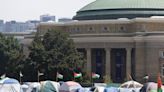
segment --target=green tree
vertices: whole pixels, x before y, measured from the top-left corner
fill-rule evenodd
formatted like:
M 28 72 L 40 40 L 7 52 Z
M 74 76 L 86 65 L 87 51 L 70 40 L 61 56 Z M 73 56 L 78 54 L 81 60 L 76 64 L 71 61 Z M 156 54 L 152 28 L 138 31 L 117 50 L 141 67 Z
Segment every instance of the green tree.
M 37 34 L 36 35 L 30 47 L 28 48 L 32 51 L 31 52 L 29 55 L 30 59 L 35 62 L 30 62 L 32 66 L 33 64 L 35 66 L 34 69 L 40 69 L 41 68 L 41 64 L 42 65 L 45 63 L 46 59 L 46 55 L 44 47 L 42 43 L 41 37 Z
M 13 77 L 17 75 L 18 73 L 14 71 L 18 71 L 19 69 L 20 62 L 21 62 L 24 56 L 23 55 L 22 47 L 21 46 L 17 39 L 16 39 L 12 37 L 7 37 L 1 34 L 0 35 L 0 71 L 1 69 L 0 74 L 6 73 L 9 76 Z
M 72 68 L 76 67 L 74 68 L 81 67 L 77 65 L 82 65 L 79 63 L 83 63 L 82 62 L 79 57 L 79 54 L 76 49 L 72 39 L 71 40 L 69 36 L 66 32 L 60 31 L 51 30 L 49 31 L 48 31 L 45 35 L 43 39 L 43 44 L 48 55 L 48 56 L 47 60 L 50 66 L 50 67 L 54 68 L 52 67 L 67 68 Z
M 30 46 L 29 45 L 30 54 L 29 52 L 29 57 L 27 58 L 26 59 L 22 64 L 23 68 L 22 67 L 22 72 L 24 76 L 23 79 L 26 81 L 37 81 L 37 74 L 38 70 L 44 69 L 43 66 L 45 65 L 46 61 L 46 55 L 44 47 L 42 43 L 41 36 L 39 36 L 36 32 L 36 34 Z M 32 75 L 34 76 L 31 76 Z
M 55 75 L 57 71 L 61 71 L 66 72 L 65 74 L 67 74 L 68 71 L 71 71 L 77 68 L 81 67 L 84 61 L 80 54 L 77 51 L 74 44 L 72 38 L 71 40 L 69 36 L 66 32 L 55 30 L 49 30 L 42 38 L 37 34 L 30 48 L 31 52 L 29 56 L 29 57 L 32 61 L 32 62 L 35 66 L 35 68 L 45 73 L 46 78 L 51 78 L 49 77 L 55 78 Z

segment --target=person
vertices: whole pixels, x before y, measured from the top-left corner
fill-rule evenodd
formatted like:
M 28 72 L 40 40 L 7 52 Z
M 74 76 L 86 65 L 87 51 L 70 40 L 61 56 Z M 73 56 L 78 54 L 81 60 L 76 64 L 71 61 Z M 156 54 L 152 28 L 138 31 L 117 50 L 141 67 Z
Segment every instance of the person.
M 145 81 L 146 84 L 149 80 L 149 76 L 147 75 L 143 78 Z
M 145 83 L 143 87 L 141 88 L 139 92 L 146 92 L 147 86 L 149 84 Z

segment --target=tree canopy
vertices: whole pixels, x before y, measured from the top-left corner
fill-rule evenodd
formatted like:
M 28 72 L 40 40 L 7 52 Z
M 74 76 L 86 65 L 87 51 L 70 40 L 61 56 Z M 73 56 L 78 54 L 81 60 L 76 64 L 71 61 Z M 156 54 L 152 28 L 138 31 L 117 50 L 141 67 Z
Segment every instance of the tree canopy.
M 22 47 L 21 46 L 17 39 L 16 39 L 12 37 L 7 37 L 1 34 L 0 35 L 0 71 L 1 69 L 0 73 L 1 75 L 5 73 L 9 76 L 15 77 L 16 73 L 15 75 L 16 72 L 14 71 L 18 71 L 20 66 L 19 65 L 20 62 L 22 61 L 23 55 Z
M 83 58 L 81 56 L 77 51 L 75 47 L 74 43 L 72 39 L 70 39 L 69 34 L 68 34 L 65 32 L 57 30 L 48 30 L 48 32 L 42 37 L 37 34 L 36 35 L 30 47 L 31 53 L 30 51 L 29 60 L 31 61 L 31 65 L 33 65 L 35 70 L 40 70 L 38 71 L 44 72 L 45 76 L 48 78 L 50 78 L 51 75 L 53 78 L 57 71 L 64 71 L 66 72 L 82 67 L 82 65 L 84 62 Z

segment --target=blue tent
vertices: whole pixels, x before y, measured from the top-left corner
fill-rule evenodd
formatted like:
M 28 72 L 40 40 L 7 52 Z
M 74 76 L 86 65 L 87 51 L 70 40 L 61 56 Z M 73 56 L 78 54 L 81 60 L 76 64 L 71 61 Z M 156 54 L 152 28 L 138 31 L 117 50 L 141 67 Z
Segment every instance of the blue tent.
M 3 84 L 15 84 L 20 83 L 15 79 L 9 78 L 11 79 L 5 80 Z
M 104 92 L 119 92 L 118 88 L 116 87 L 109 87 L 105 88 Z
M 5 77 L 7 78 L 3 78 L 5 79 L 0 80 L 0 84 L 19 84 L 18 80 L 11 78 Z
M 21 92 L 21 88 L 19 83 L 16 79 L 10 78 L 6 78 L 8 77 L 4 78 L 1 80 L 0 81 L 0 92 Z

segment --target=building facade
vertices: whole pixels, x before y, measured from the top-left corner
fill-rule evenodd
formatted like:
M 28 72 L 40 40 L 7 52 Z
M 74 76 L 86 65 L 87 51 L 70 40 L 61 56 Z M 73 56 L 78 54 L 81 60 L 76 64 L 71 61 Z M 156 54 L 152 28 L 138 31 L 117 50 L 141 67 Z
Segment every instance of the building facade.
M 83 52 L 86 57 L 87 60 L 86 67 L 88 73 L 95 72 L 103 76 L 107 75 L 108 76 L 115 82 L 122 82 L 131 75 L 135 80 L 142 81 L 144 76 L 149 75 L 151 80 L 156 80 L 156 77 L 158 73 L 162 73 L 162 77 L 164 75 L 163 72 L 164 58 L 163 54 L 164 50 L 164 31 L 163 33 L 164 25 L 164 19 L 137 18 L 136 19 L 116 20 L 90 20 L 80 21 L 62 24 L 50 24 L 44 23 L 46 24 L 41 24 L 38 28 L 40 34 L 43 34 L 49 29 L 59 30 L 63 30 L 69 32 L 71 37 L 74 41 L 77 49 L 79 50 L 77 51 Z
M 97 0 L 87 5 L 77 12 L 77 15 L 72 18 L 78 21 L 72 21 L 64 23 L 41 23 L 38 27 L 38 32 L 42 35 L 44 35 L 48 29 L 61 30 L 65 31 L 69 33 L 71 38 L 74 40 L 76 47 L 78 51 L 83 53 L 87 60 L 85 68 L 88 74 L 90 74 L 93 72 L 100 74 L 102 80 L 103 76 L 107 76 L 114 82 L 122 82 L 129 78 L 131 75 L 133 79 L 142 82 L 144 76 L 149 75 L 150 80 L 156 81 L 158 73 L 161 73 L 162 78 L 164 78 L 164 18 L 152 18 L 152 16 L 163 16 L 164 14 L 163 9 L 164 11 L 164 1 L 160 0 Z

